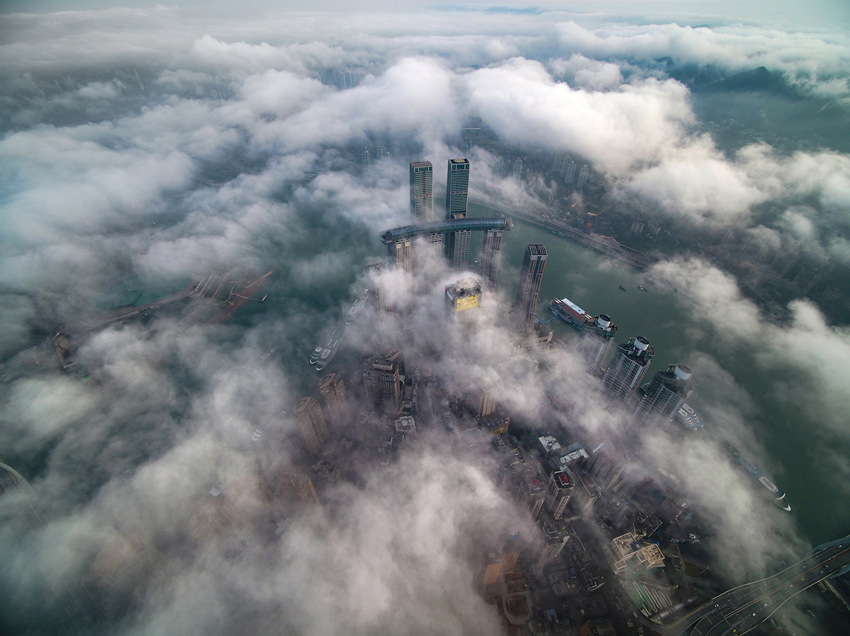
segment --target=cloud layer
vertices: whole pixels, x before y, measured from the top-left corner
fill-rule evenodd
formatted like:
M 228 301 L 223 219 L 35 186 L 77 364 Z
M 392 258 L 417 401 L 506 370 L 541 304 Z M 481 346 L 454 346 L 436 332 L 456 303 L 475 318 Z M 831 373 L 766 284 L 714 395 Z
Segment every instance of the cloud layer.
M 305 471 L 292 414 L 298 399 L 316 388 L 304 361 L 322 326 L 339 318 L 340 304 L 367 284 L 361 267 L 384 257 L 378 231 L 408 222 L 407 161 L 426 157 L 437 165 L 435 192 L 443 191 L 443 158 L 467 153 L 474 161 L 473 198 L 544 208 L 559 186 L 542 173 L 525 179 L 504 168 L 506 148 L 518 156 L 572 157 L 590 166 L 615 203 L 642 210 L 646 218 L 685 233 L 740 232 L 763 261 L 798 253 L 839 275 L 850 267 L 850 158 L 831 144 L 787 150 L 753 139 L 727 149 L 700 118 L 690 68 L 725 79 L 760 66 L 781 77 L 788 91 L 831 112 L 847 108 L 848 39 L 844 31 L 721 24 L 705 26 L 546 11 L 524 15 L 436 10 L 420 14 L 262 9 L 265 15 L 228 16 L 184 6 L 5 15 L 0 76 L 0 354 L 4 361 L 0 393 L 2 458 L 32 478 L 39 524 L 25 535 L 21 518 L 1 525 L 3 553 L 14 555 L 1 581 L 10 629 L 24 631 L 44 598 L 53 598 L 43 631 L 66 630 L 62 604 L 80 580 L 96 591 L 120 633 L 283 631 L 297 633 L 496 633 L 499 621 L 476 591 L 481 546 L 532 532 L 528 517 L 499 489 L 494 465 L 440 437 L 388 467 L 377 462 L 322 486 L 321 509 L 279 509 L 253 477 L 256 466 Z M 709 412 L 737 439 L 769 462 L 747 420 L 760 415 L 745 387 L 725 369 L 723 357 L 758 339 L 749 354 L 760 369 L 791 368 L 803 390 L 775 393 L 793 409 L 817 413 L 813 445 L 844 449 L 845 371 L 850 363 L 846 316 L 830 322 L 810 299 L 792 302 L 784 325 L 769 321 L 734 277 L 703 256 L 663 259 L 649 274 L 686 294 L 692 321 L 716 335 L 717 349 L 693 355 L 704 395 L 727 396 Z M 598 400 L 594 383 L 568 352 L 547 355 L 546 382 L 494 318 L 511 300 L 508 290 L 498 291 L 472 326 L 445 328 L 441 308 L 443 287 L 459 277 L 435 260 L 415 279 L 393 272 L 382 282 L 390 298 L 413 308 L 410 337 L 435 356 L 427 365 L 456 394 L 499 386 L 503 404 L 543 427 L 580 434 L 597 443 L 615 436 L 625 416 Z M 716 565 L 733 578 L 763 574 L 774 556 L 804 544 L 790 520 L 764 522 L 761 507 L 726 460 L 709 445 L 658 438 L 628 457 L 635 474 L 646 475 L 660 465 L 681 476 L 727 559 Z M 91 379 L 58 369 L 48 337 L 122 305 L 147 303 L 212 273 L 275 271 L 268 304 L 248 303 L 230 324 L 205 329 L 175 314 L 147 323 L 114 324 L 76 342 L 75 358 Z M 372 352 L 378 339 L 372 322 L 345 345 L 352 360 Z M 140 578 L 103 565 L 112 552 L 134 555 Z M 569 419 L 549 401 L 572 387 Z M 210 507 L 209 489 L 219 481 L 227 484 L 221 507 Z M 248 442 L 258 427 L 265 431 L 260 449 Z M 485 131 L 470 144 L 463 128 Z M 740 534 L 741 517 L 751 519 L 751 533 Z M 837 450 L 828 461 L 846 469 Z M 778 529 L 787 539 L 764 542 Z

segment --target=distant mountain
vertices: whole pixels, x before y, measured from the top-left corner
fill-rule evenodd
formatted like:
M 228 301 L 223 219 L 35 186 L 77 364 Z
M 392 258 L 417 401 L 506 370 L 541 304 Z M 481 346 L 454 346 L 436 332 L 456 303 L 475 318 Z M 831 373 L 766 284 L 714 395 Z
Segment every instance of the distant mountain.
M 759 92 L 776 94 L 795 98 L 800 97 L 799 93 L 788 83 L 782 73 L 771 71 L 763 66 L 753 69 L 731 74 L 727 74 L 723 69 L 713 65 L 700 66 L 690 65 L 682 67 L 669 69 L 671 75 L 686 84 L 695 92 L 718 92 L 722 91 L 737 92 Z

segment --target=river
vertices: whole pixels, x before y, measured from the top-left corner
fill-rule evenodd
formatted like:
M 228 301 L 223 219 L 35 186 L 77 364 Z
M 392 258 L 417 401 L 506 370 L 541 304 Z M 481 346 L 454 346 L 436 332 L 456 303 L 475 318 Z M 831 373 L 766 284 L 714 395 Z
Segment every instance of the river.
M 549 317 L 547 303 L 554 298 L 568 297 L 591 314 L 608 313 L 619 326 L 617 343 L 638 335 L 647 336 L 657 352 L 648 376 L 672 363 L 685 363 L 693 368 L 698 385 L 689 402 L 700 412 L 707 413 L 709 396 L 718 390 L 704 379 L 700 382 L 700 366 L 692 362 L 710 354 L 749 396 L 753 407 L 746 422 L 762 449 L 741 449 L 785 490 L 797 525 L 802 535 L 815 545 L 850 534 L 850 507 L 841 487 L 836 488 L 837 472 L 823 456 L 850 457 L 850 445 L 844 440 L 830 436 L 828 428 L 813 420 L 811 414 L 790 400 L 780 402 L 776 397 L 794 386 L 793 378 L 781 369 L 766 368 L 758 363 L 759 342 L 741 343 L 733 348 L 716 349 L 714 328 L 707 322 L 693 318 L 689 299 L 652 283 L 644 273 L 567 239 L 525 222 L 514 219 L 514 231 L 505 234 L 499 283 L 512 296 L 518 283 L 518 271 L 527 243 L 542 243 L 547 247 L 548 261 L 541 288 L 538 315 Z M 469 216 L 493 216 L 492 210 L 472 204 Z M 712 422 L 703 417 L 704 424 L 722 434 L 725 422 Z M 552 323 L 557 333 L 570 337 L 573 331 L 564 325 Z M 639 290 L 638 285 L 647 287 L 646 293 Z

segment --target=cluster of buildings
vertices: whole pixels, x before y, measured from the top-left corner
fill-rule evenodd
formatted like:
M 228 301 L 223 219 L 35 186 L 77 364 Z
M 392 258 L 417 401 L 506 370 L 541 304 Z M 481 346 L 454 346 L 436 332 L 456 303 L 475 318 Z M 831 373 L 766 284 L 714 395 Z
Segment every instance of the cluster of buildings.
M 384 461 L 401 440 L 415 440 L 422 417 L 426 426 L 443 423 L 469 445 L 485 443 L 499 457 L 498 484 L 528 509 L 537 531 L 531 542 L 511 540 L 490 555 L 481 577 L 482 596 L 497 606 L 509 633 L 542 633 L 568 633 L 579 624 L 588 633 L 604 633 L 612 624 L 595 594 L 607 581 L 597 555 L 586 544 L 586 530 L 574 525 L 584 519 L 604 520 L 610 536 L 603 541 L 609 571 L 625 576 L 648 575 L 640 590 L 659 601 L 643 613 L 651 616 L 672 604 L 677 595 L 664 596 L 653 587 L 652 575 L 681 556 L 661 544 L 659 531 L 680 538 L 696 536 L 676 523 L 682 509 L 662 498 L 672 514 L 661 515 L 657 501 L 636 503 L 620 463 L 611 458 L 602 445 L 588 453 L 579 442 L 563 446 L 554 435 L 539 434 L 530 446 L 512 434 L 510 416 L 500 411 L 496 390 L 471 387 L 456 394 L 441 392 L 441 378 L 424 378 L 410 362 L 422 353 L 407 351 L 406 339 L 398 324 L 406 324 L 410 308 L 392 306 L 384 274 L 392 268 L 414 274 L 429 258 L 442 257 L 455 269 L 469 271 L 469 248 L 472 232 L 483 232 L 481 280 L 467 273 L 445 287 L 446 318 L 480 310 L 482 294 L 496 283 L 503 230 L 511 228 L 507 218 L 468 219 L 469 160 L 448 159 L 444 219 L 433 220 L 433 164 L 424 160 L 410 163 L 410 211 L 416 223 L 386 231 L 381 237 L 388 250 L 387 262 L 369 265 L 378 339 L 377 353 L 361 360 L 362 404 L 373 415 L 361 415 L 360 430 L 347 432 L 361 443 L 377 445 Z M 611 350 L 618 329 L 608 315 L 591 316 L 564 298 L 581 335 L 573 345 L 611 401 L 632 406 L 628 427 L 671 419 L 692 390 L 691 371 L 686 365 L 672 365 L 644 383 L 648 365 L 656 354 L 646 338 L 635 337 Z M 543 244 L 526 245 L 516 296 L 506 317 L 520 347 L 550 332 L 535 314 L 549 254 Z M 332 430 L 344 417 L 345 390 L 341 378 L 333 374 L 323 378 L 316 396 L 303 398 L 294 412 L 305 447 L 314 455 L 322 455 Z M 544 596 L 560 597 L 560 610 Z M 546 618 L 537 610 L 549 606 Z M 549 576 L 550 586 L 539 586 Z M 363 426 L 367 418 L 376 426 Z

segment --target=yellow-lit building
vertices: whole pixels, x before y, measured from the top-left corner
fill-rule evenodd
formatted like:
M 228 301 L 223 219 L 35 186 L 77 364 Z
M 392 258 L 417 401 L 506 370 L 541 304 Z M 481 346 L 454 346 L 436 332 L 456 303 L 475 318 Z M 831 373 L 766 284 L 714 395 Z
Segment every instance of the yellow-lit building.
M 466 311 L 478 307 L 480 303 L 481 293 L 481 286 L 479 282 L 472 278 L 466 278 L 458 281 L 454 284 L 447 286 L 445 290 L 447 304 L 451 311 L 455 313 Z

